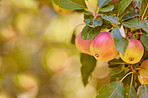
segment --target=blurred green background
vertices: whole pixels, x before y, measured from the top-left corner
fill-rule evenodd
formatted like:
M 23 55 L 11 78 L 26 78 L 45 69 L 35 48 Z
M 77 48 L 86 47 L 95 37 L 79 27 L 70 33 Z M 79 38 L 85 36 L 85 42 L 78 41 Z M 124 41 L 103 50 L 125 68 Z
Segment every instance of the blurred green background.
M 52 6 L 52 2 L 49 0 L 0 0 L 0 98 L 94 98 L 96 95 L 96 80 L 92 79 L 90 84 L 84 89 L 81 79 L 79 55 L 79 52 L 74 45 L 73 46 L 70 42 L 74 28 L 78 25 L 83 23 L 83 14 L 81 13 L 75 12 L 68 14 L 63 15 L 54 11 Z M 108 83 L 108 78 L 100 77 L 104 80 L 102 84 Z M 82 27 L 76 31 L 79 33 Z M 95 74 L 98 79 L 97 73 L 95 73 Z M 104 68 L 105 71 L 108 68 Z

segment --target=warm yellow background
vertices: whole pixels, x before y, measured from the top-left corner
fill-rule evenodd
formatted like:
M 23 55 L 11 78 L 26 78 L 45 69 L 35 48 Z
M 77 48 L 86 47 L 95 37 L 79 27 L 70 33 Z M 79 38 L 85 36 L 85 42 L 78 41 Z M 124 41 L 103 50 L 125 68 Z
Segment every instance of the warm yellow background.
M 76 33 L 79 33 L 84 25 L 83 20 L 83 13 L 73 12 L 68 14 L 56 13 L 53 9 L 52 4 L 50 0 L 0 0 L 0 98 L 94 98 L 96 95 L 96 84 L 99 83 L 98 88 L 102 87 L 103 85 L 108 83 L 110 79 L 106 78 L 110 70 L 106 67 L 107 65 L 98 67 L 96 69 L 93 74 L 93 78 L 91 80 L 89 85 L 84 89 L 81 79 L 79 55 L 79 52 L 74 45 L 70 44 L 71 37 L 74 29 L 76 25 L 82 24 L 81 26 L 76 28 Z M 104 71 L 108 70 L 107 73 L 103 73 Z M 100 67 L 103 69 L 100 71 Z

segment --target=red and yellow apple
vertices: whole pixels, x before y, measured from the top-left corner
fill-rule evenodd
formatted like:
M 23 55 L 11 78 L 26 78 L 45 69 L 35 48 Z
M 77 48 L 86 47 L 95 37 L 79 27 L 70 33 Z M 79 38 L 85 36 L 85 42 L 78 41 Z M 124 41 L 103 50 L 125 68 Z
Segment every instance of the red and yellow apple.
M 98 34 L 94 39 L 91 44 L 90 49 L 91 54 L 98 60 L 103 61 L 108 61 L 113 59 L 117 56 L 118 52 L 115 46 L 113 38 L 110 34 L 109 32 L 102 32 Z
M 144 51 L 144 50 L 143 46 L 139 40 L 135 39 L 129 39 L 129 42 L 126 50 L 124 56 L 123 54 L 119 52 L 119 54 L 122 60 L 127 63 L 132 64 L 138 63 L 141 59 L 143 55 Z
M 143 61 L 140 66 L 140 68 L 138 72 L 142 77 L 141 76 L 141 79 L 139 75 L 138 78 L 140 82 L 141 83 L 148 84 L 148 59 L 144 61 Z
M 76 44 L 77 49 L 78 48 L 80 52 L 88 54 L 92 54 L 90 52 L 90 45 L 92 40 L 83 40 L 81 37 L 81 33 L 79 33 L 76 38 L 75 42 Z

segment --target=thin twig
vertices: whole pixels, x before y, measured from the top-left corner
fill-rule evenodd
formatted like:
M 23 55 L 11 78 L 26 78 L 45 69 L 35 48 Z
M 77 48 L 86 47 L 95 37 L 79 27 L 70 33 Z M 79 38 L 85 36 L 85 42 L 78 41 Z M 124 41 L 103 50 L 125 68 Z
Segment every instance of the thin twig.
M 134 72 L 130 72 L 126 74 L 120 81 L 122 81 L 129 75 L 133 73 Z
M 144 19 L 144 22 L 146 20 L 148 16 L 147 15 Z
M 95 20 L 99 15 L 99 9 L 100 9 L 99 7 L 94 17 Z
M 132 86 L 133 80 L 133 74 L 132 72 L 131 83 L 130 85 Z
M 143 20 L 145 14 L 147 9 L 148 9 L 148 4 L 145 9 L 141 18 Z
M 144 34 L 140 32 L 141 33 L 137 33 L 133 34 L 133 36 L 141 34 Z

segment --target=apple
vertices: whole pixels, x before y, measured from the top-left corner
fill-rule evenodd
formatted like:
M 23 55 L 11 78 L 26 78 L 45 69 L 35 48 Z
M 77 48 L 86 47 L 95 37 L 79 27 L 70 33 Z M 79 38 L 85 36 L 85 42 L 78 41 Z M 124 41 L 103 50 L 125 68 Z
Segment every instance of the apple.
M 81 33 L 79 33 L 76 38 L 75 42 L 76 44 L 77 49 L 78 48 L 80 52 L 84 53 L 89 54 L 91 55 L 90 50 L 90 45 L 92 40 L 83 40 L 81 37 Z
M 109 32 L 102 32 L 100 33 L 95 37 L 90 46 L 90 51 L 93 56 L 98 60 L 103 61 L 108 61 L 113 59 L 117 56 L 118 52 L 115 46 L 114 41 L 112 37 Z
M 143 77 L 141 79 L 139 75 L 138 74 L 138 78 L 141 84 L 148 84 L 148 70 L 146 69 L 141 69 L 137 72 Z
M 135 39 L 129 39 L 129 42 L 126 50 L 124 56 L 123 54 L 119 52 L 119 54 L 122 60 L 127 63 L 132 64 L 138 63 L 141 59 L 143 55 L 144 51 L 144 50 L 143 46 L 139 40 Z
M 59 5 L 56 5 L 53 1 L 53 0 L 52 1 L 52 5 L 55 12 L 56 12 L 60 14 L 67 14 L 73 12 L 75 10 L 70 10 L 59 7 Z
M 145 60 L 141 63 L 139 71 L 138 72 L 142 77 L 141 79 L 139 75 L 138 78 L 141 84 L 142 82 L 143 81 L 144 84 L 148 84 L 148 59 L 147 60 Z M 142 79 L 142 80 L 141 80 Z

